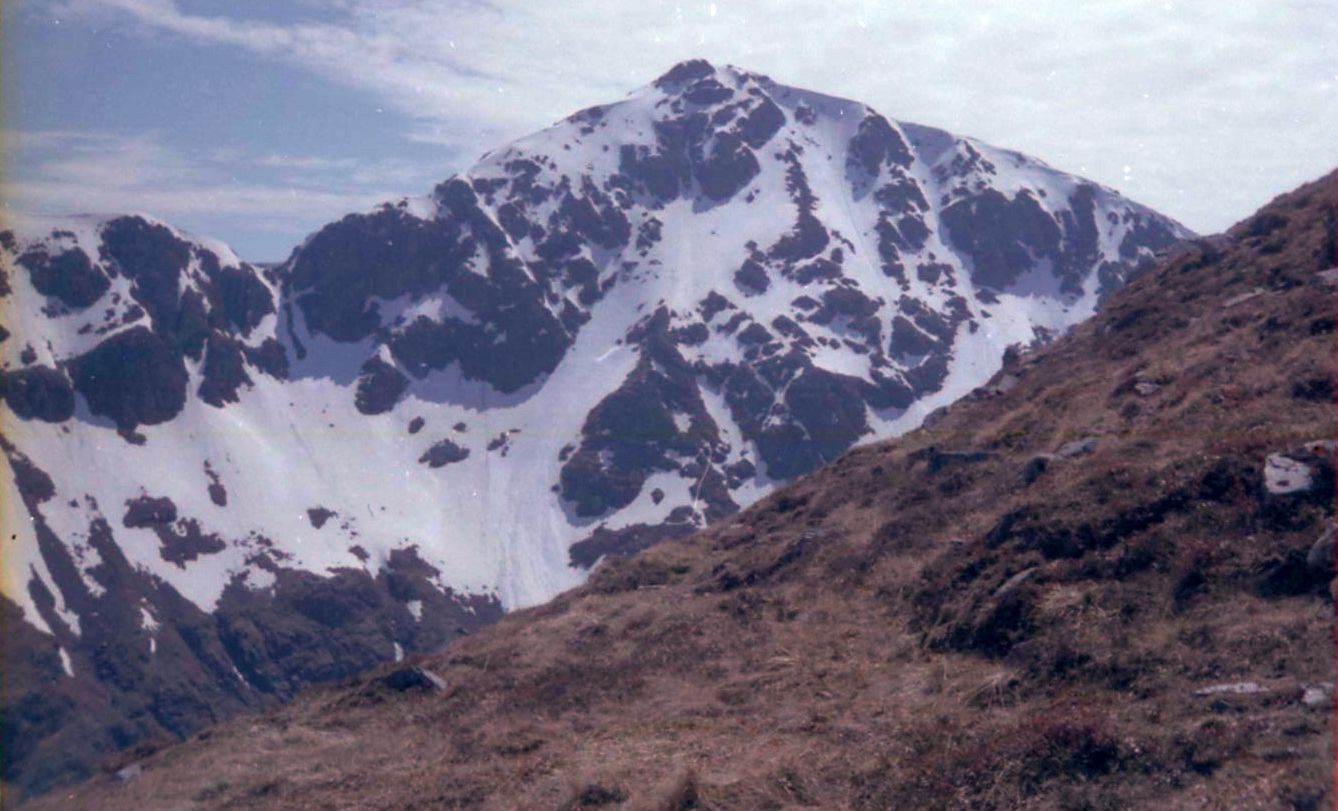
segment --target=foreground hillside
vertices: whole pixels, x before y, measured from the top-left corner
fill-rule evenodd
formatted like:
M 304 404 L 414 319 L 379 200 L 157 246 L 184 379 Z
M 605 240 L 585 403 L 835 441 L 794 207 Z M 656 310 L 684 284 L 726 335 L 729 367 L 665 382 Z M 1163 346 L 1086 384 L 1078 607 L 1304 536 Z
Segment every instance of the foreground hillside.
M 129 764 L 124 771 L 42 798 L 32 808 L 170 809 L 985 808 L 1326 808 L 1331 804 L 1334 656 L 1332 595 L 1335 282 L 1333 247 L 1335 175 L 1279 199 L 1222 237 L 1200 241 L 1112 296 L 1104 312 L 1046 348 L 1013 358 L 988 386 L 899 441 L 861 447 L 719 526 L 598 567 L 588 584 L 430 655 L 310 693 L 262 718 L 241 718 Z

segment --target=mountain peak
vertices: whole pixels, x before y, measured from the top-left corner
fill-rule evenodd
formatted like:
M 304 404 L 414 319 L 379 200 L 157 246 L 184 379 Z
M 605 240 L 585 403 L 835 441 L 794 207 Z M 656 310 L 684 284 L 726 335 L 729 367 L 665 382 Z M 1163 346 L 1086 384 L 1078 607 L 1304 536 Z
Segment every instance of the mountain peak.
M 654 86 L 667 90 L 676 87 L 682 87 L 694 81 L 702 79 L 717 73 L 717 68 L 707 60 L 699 58 L 694 58 L 677 63 L 653 82 Z

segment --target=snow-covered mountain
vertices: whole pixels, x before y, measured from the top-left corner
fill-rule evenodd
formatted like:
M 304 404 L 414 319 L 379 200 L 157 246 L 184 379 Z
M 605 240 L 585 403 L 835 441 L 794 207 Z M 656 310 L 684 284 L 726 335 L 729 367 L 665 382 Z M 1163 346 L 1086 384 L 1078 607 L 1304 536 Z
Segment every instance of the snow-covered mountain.
M 697 61 L 683 63 L 621 102 L 586 110 L 494 152 L 424 196 L 345 217 L 310 236 L 279 269 L 253 268 L 225 248 L 142 216 L 15 219 L 0 236 L 3 304 L 4 610 L 15 629 L 5 716 L 6 778 L 39 788 L 86 770 L 92 756 L 162 732 L 180 733 L 229 710 L 285 697 L 303 683 L 344 674 L 408 650 L 435 647 L 511 608 L 537 603 L 579 582 L 602 555 L 626 553 L 728 514 L 861 441 L 901 433 L 994 375 L 1008 346 L 1038 341 L 1085 318 L 1152 253 L 1190 235 L 1183 227 L 1108 190 L 1011 151 L 882 116 L 862 104 L 780 85 L 760 75 Z

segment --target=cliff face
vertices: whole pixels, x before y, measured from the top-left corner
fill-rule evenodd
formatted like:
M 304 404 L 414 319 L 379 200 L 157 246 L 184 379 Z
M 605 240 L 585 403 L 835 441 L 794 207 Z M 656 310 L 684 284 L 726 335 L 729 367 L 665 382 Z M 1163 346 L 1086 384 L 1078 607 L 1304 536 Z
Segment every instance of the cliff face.
M 1100 314 L 1044 347 L 1010 355 L 990 382 L 899 440 L 860 447 L 710 528 L 598 566 L 587 584 L 433 653 L 307 694 L 264 718 L 240 719 L 134 762 L 128 782 L 103 778 L 35 803 L 34 808 L 216 805 L 243 808 L 784 808 L 1325 808 L 1332 788 L 1335 272 L 1333 228 L 1336 175 L 1281 197 L 1224 235 L 1191 243 L 1111 296 Z

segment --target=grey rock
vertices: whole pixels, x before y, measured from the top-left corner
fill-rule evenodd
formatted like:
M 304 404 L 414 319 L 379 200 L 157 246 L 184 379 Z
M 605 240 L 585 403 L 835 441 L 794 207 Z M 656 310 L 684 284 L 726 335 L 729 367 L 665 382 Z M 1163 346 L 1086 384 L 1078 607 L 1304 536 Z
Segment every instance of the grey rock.
M 1311 709 L 1328 709 L 1334 705 L 1333 684 L 1319 684 L 1321 685 L 1307 686 L 1303 687 L 1301 699 L 1302 704 Z
M 1316 277 L 1319 284 L 1331 286 L 1338 286 L 1338 267 L 1334 267 L 1318 272 Z
M 1248 681 L 1227 683 L 1208 686 L 1195 691 L 1194 696 L 1208 696 L 1226 694 L 1251 695 L 1268 691 L 1256 682 Z
M 1266 458 L 1264 470 L 1265 488 L 1268 493 L 1274 495 L 1286 495 L 1310 491 L 1314 484 L 1311 468 L 1302 462 L 1280 453 L 1273 453 Z
M 1097 446 L 1098 442 L 1097 438 L 1093 437 L 1087 437 L 1066 443 L 1057 450 L 1055 456 L 1064 459 L 1068 459 L 1092 453 Z
M 1033 566 L 1023 570 L 1015 574 L 1002 584 L 996 591 L 994 595 L 997 598 L 1001 598 L 1007 595 L 1032 578 L 1037 573 L 1038 568 Z
M 1158 392 L 1161 387 L 1159 384 L 1149 381 L 1140 381 L 1135 383 L 1134 388 L 1135 392 L 1140 396 L 1150 396 Z
M 1222 305 L 1223 308 L 1232 308 L 1262 295 L 1267 291 L 1257 288 L 1252 291 L 1234 296 L 1226 301 Z
M 129 782 L 137 778 L 142 774 L 143 770 L 141 765 L 136 763 L 127 766 L 117 771 L 114 776 L 117 781 L 122 782 Z

